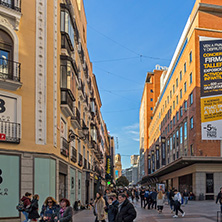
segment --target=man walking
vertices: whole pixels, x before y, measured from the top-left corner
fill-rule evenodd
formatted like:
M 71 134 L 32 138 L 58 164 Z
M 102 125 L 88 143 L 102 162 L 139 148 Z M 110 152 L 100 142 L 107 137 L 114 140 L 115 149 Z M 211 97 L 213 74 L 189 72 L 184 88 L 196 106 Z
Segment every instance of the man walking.
M 115 222 L 133 222 L 137 215 L 137 214 L 134 207 L 129 201 L 124 193 L 120 193 L 118 196 L 119 205 L 118 207 L 118 211 Z
M 185 206 L 188 202 L 189 194 L 186 188 L 183 193 L 183 197 L 185 201 Z
M 108 221 L 111 222 L 115 222 L 116 216 L 118 212 L 118 207 L 119 203 L 116 197 L 117 197 L 115 193 L 111 193 L 107 196 L 109 197 L 108 202 L 109 203 L 108 210 Z
M 221 214 L 222 212 L 222 188 L 221 186 L 220 191 L 217 196 L 216 203 L 220 202 L 219 203 L 221 208 Z
M 141 205 L 141 209 L 145 204 L 145 200 L 144 198 L 145 192 L 145 190 L 142 188 L 140 192 Z

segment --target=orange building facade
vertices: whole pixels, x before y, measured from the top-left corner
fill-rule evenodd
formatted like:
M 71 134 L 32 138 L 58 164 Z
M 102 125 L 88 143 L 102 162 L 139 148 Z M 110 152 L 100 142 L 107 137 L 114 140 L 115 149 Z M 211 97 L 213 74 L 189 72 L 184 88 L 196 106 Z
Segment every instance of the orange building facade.
M 200 54 L 200 41 L 222 39 L 222 5 L 221 1 L 215 0 L 197 0 L 183 32 L 167 72 L 163 72 L 160 78 L 160 92 L 156 101 L 153 105 L 154 107 L 152 113 L 147 112 L 147 119 L 152 119 L 148 126 L 144 124 L 144 141 L 144 149 L 147 145 L 147 150 L 145 170 L 147 176 L 143 178 L 143 182 L 152 185 L 156 183 L 165 183 L 167 188 L 175 187 L 181 191 L 187 189 L 199 197 L 203 194 L 205 199 L 213 199 L 217 193 L 220 187 L 219 179 L 222 174 L 222 158 L 221 141 L 217 140 L 203 140 L 201 130 L 201 110 L 200 99 L 201 95 Z M 148 94 L 147 101 L 152 97 Z M 147 128 L 149 131 L 145 134 Z

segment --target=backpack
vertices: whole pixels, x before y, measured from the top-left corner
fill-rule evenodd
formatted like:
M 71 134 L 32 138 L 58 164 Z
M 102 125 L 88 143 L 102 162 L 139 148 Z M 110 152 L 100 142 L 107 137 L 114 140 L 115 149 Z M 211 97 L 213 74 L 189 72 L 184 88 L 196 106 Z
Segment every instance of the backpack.
M 21 199 L 16 207 L 17 210 L 20 211 L 20 212 L 25 210 L 24 203 Z

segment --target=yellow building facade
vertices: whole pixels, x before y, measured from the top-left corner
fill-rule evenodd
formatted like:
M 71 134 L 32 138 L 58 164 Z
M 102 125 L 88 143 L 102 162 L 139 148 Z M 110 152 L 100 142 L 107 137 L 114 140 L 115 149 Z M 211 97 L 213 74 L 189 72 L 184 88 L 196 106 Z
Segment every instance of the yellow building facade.
M 2 0 L 0 4 L 0 178 L 0 188 L 3 192 L 0 203 L 6 203 L 0 214 L 0 221 L 19 221 L 20 214 L 14 209 L 20 198 L 25 192 L 38 193 L 40 197 L 40 206 L 47 196 L 53 196 L 58 200 L 63 197 L 69 198 L 72 204 L 79 199 L 82 204 L 87 204 L 97 190 L 105 188 L 105 157 L 110 154 L 110 145 L 107 130 L 102 130 L 106 127 L 100 111 L 102 105 L 95 76 L 92 71 L 92 67 L 87 48 L 87 25 L 83 2 L 82 0 L 54 0 L 48 1 L 44 0 L 28 1 L 30 0 L 12 1 Z

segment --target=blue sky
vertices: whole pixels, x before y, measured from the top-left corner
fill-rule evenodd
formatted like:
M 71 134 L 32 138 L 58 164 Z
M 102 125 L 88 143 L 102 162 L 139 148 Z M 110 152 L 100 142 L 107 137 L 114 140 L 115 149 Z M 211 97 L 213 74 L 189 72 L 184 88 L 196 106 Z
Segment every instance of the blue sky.
M 93 71 L 96 76 L 99 89 L 102 101 L 102 114 L 104 119 L 107 124 L 108 129 L 113 136 L 118 138 L 119 149 L 116 149 L 116 153 L 122 154 L 122 161 L 123 169 L 130 166 L 130 155 L 135 154 L 139 154 L 139 109 L 146 73 L 154 69 L 156 64 L 163 66 L 169 66 L 173 54 L 194 4 L 196 0 L 160 0 L 156 1 L 146 0 L 84 0 L 86 15 L 88 24 L 87 31 L 87 42 L 90 58 L 93 64 Z

